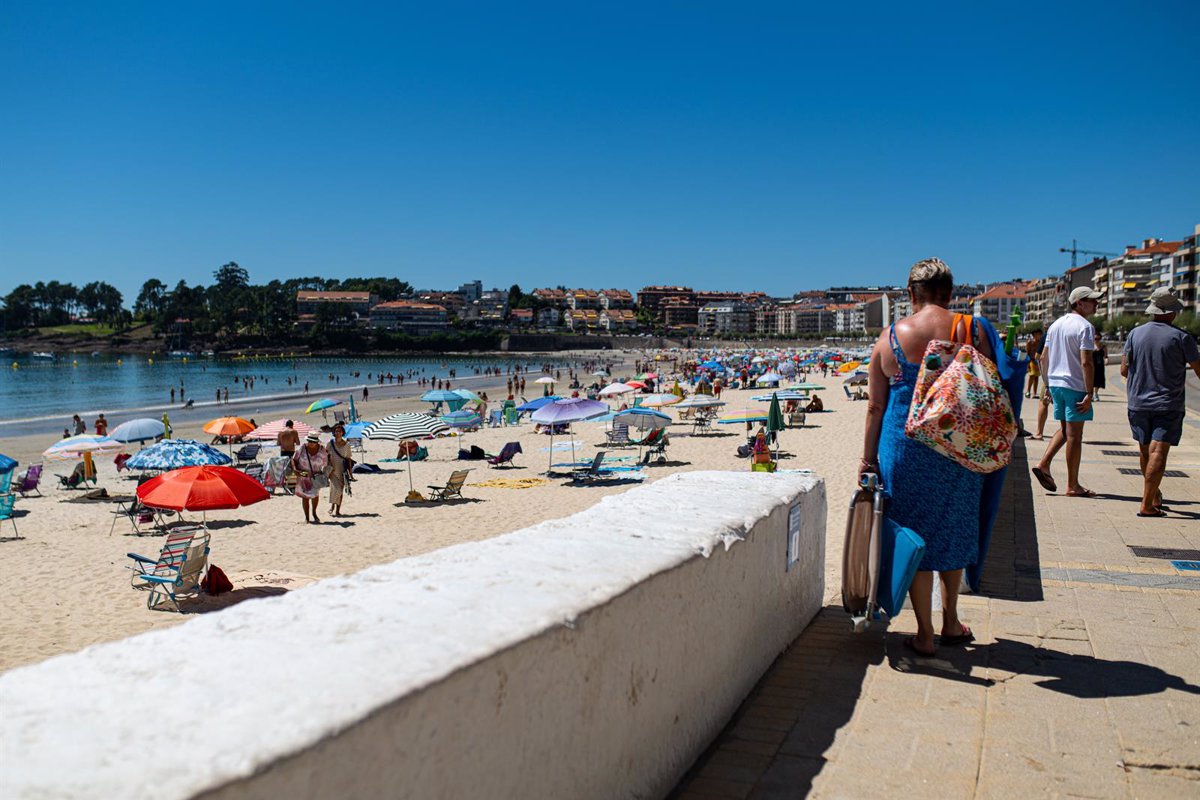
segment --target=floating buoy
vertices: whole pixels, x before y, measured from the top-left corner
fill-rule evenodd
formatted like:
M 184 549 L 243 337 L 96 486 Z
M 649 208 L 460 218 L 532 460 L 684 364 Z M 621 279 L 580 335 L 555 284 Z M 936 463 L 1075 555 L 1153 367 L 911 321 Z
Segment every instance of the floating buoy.
M 72 361 L 72 366 L 75 367 L 79 366 L 78 365 L 77 359 Z
M 123 364 L 123 360 L 122 359 L 118 359 L 116 363 L 119 367 L 120 366 Z
M 153 365 L 154 363 L 154 362 L 153 358 L 148 358 L 148 364 Z
M 12 365 L 12 369 L 15 370 L 19 369 L 19 366 L 17 362 L 13 362 Z
M 188 363 L 188 359 L 186 356 L 182 358 L 182 361 L 184 364 Z

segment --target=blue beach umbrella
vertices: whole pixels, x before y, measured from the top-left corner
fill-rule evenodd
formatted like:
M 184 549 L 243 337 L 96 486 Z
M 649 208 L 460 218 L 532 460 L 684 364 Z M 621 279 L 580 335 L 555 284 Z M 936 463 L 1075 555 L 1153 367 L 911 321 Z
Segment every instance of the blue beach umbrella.
M 366 421 L 359 421 L 345 424 L 345 436 L 348 438 L 362 438 L 371 423 Z
M 165 427 L 162 419 L 138 418 L 121 423 L 109 433 L 109 437 L 119 442 L 143 442 L 165 436 Z
M 192 440 L 167 439 L 141 450 L 126 462 L 126 468 L 142 470 L 170 470 L 190 466 L 214 465 L 223 466 L 231 464 L 232 460 L 229 456 L 206 444 Z
M 558 396 L 550 395 L 551 396 L 541 397 L 518 406 L 514 409 L 519 412 L 529 412 L 536 411 L 546 405 L 562 399 L 564 399 Z
M 19 462 L 5 455 L 0 454 L 0 473 L 13 470 L 18 464 Z

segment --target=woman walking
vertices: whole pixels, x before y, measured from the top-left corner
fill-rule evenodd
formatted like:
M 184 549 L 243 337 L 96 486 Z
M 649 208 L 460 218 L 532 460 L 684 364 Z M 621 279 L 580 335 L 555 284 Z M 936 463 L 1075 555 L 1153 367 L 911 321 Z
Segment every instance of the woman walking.
M 1107 348 L 1098 332 L 1094 340 L 1095 348 L 1092 352 L 1093 366 L 1093 400 L 1099 400 L 1100 389 L 1106 389 L 1106 382 L 1105 369 L 1107 364 L 1108 354 Z
M 319 490 L 329 484 L 326 468 L 329 463 L 327 452 L 321 445 L 318 433 L 312 432 L 307 435 L 304 443 L 292 458 L 292 466 L 298 477 L 296 485 L 296 495 L 301 498 L 306 521 L 319 524 L 320 520 L 317 513 L 319 508 Z
M 909 591 L 919 632 L 904 642 L 905 647 L 922 657 L 932 656 L 936 648 L 932 614 L 933 571 L 941 573 L 943 606 L 940 642 L 944 645 L 963 645 L 973 640 L 973 633 L 958 618 L 957 603 L 964 568 L 978 561 L 981 495 L 984 475 L 965 468 L 925 444 L 906 437 L 905 428 L 923 355 L 931 340 L 970 342 L 987 357 L 995 359 L 989 342 L 976 325 L 955 327 L 955 316 L 948 308 L 954 283 L 949 267 L 938 259 L 927 259 L 912 266 L 907 286 L 914 313 L 884 331 L 875 345 L 869 368 L 869 401 L 863 451 L 858 473 L 877 472 L 891 497 L 885 516 L 922 536 L 927 549 Z
M 352 473 L 353 461 L 349 442 L 345 438 L 345 427 L 336 423 L 332 430 L 333 437 L 326 447 L 330 468 L 329 472 L 330 490 L 330 512 L 333 517 L 341 516 L 341 507 L 343 500 L 343 492 L 351 493 L 347 484 L 352 480 Z

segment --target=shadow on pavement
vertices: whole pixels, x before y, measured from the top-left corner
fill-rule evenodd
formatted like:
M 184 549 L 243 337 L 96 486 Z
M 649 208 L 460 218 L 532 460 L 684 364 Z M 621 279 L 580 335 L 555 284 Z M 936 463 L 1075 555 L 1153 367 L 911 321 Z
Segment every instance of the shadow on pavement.
M 1130 661 L 1111 661 L 1090 656 L 1065 653 L 1048 647 L 1010 639 L 997 639 L 995 643 L 961 648 L 940 648 L 933 658 L 914 657 L 903 646 L 904 635 L 888 635 L 887 647 L 890 666 L 899 671 L 936 677 L 977 685 L 990 686 L 1006 682 L 1016 675 L 1043 676 L 1035 685 L 1080 699 L 1142 696 L 1160 693 L 1170 688 L 1200 696 L 1200 688 L 1157 667 Z M 1000 670 L 1014 675 L 994 680 L 972 672 L 988 668 Z
M 827 762 L 825 756 L 839 730 L 850 722 L 862 691 L 868 667 L 882 663 L 885 655 L 881 637 L 873 632 L 853 636 L 848 615 L 838 606 L 826 606 L 804 631 L 772 665 L 705 753 L 701 755 L 668 797 L 676 799 L 686 793 L 706 794 L 713 781 L 729 780 L 754 783 L 749 796 L 804 797 Z
M 1036 519 L 1033 507 L 1033 484 L 1024 440 L 1019 438 L 1014 443 L 1012 461 L 1006 478 L 989 548 L 980 582 L 980 594 L 984 596 L 1021 602 L 1037 602 L 1043 599 Z

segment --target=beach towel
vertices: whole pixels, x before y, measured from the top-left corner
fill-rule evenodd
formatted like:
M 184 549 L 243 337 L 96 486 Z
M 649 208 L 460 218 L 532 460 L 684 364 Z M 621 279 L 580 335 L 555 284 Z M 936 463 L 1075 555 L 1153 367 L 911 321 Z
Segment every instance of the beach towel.
M 471 485 L 479 487 L 490 488 L 521 489 L 526 489 L 544 485 L 550 482 L 543 478 L 498 478 L 472 484 Z
M 978 322 L 982 331 L 987 337 L 996 356 L 995 364 L 1002 384 L 1009 398 L 1015 418 L 1020 419 L 1024 383 L 1029 362 L 1016 347 L 1011 355 L 1004 352 L 1004 344 L 995 328 L 985 318 L 979 317 Z M 979 592 L 982 569 L 986 556 L 993 526 L 996 519 L 1007 471 L 1007 467 L 985 475 L 981 493 L 978 563 L 966 567 L 967 580 L 973 592 Z

